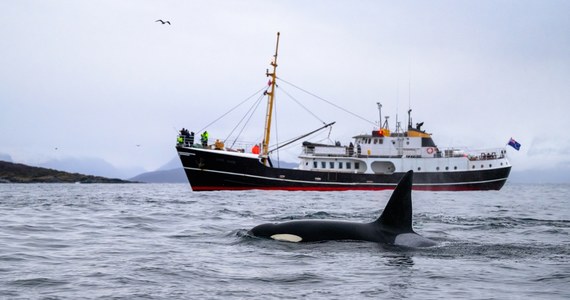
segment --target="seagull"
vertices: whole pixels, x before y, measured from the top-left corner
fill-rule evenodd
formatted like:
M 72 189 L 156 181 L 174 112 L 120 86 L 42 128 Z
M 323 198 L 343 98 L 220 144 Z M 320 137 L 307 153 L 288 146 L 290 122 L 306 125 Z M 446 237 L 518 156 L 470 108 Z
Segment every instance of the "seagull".
M 156 22 L 161 22 L 163 25 L 167 23 L 169 25 L 170 25 L 172 24 L 168 21 L 164 21 L 160 19 L 155 21 Z

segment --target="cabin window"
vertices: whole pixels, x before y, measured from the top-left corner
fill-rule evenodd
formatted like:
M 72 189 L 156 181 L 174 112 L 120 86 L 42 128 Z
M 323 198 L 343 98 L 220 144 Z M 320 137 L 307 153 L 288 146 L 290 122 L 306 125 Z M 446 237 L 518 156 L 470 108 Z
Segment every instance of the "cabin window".
M 317 161 L 313 161 L 313 167 L 316 168 L 318 167 L 318 165 Z
M 331 169 L 334 169 L 334 162 L 329 162 L 329 165 Z
M 324 162 L 321 162 L 321 168 L 325 169 L 326 167 L 326 162 L 322 161 Z
M 441 169 L 438 167 L 436 167 L 436 170 L 439 171 Z
M 484 168 L 484 165 L 482 163 L 481 168 Z
M 492 164 L 489 164 L 490 169 L 492 166 Z
M 421 167 L 418 167 L 417 170 L 420 171 L 421 171 Z
M 351 162 L 346 162 L 346 167 L 347 169 L 351 169 Z
M 338 169 L 343 169 L 343 162 L 339 162 L 338 167 L 340 168 Z
M 473 164 L 472 169 L 475 169 L 475 166 Z
M 457 166 L 454 166 L 454 170 L 457 170 Z
M 449 170 L 449 167 L 447 166 L 446 165 L 445 170 Z
M 359 162 L 355 162 L 355 169 L 359 169 Z

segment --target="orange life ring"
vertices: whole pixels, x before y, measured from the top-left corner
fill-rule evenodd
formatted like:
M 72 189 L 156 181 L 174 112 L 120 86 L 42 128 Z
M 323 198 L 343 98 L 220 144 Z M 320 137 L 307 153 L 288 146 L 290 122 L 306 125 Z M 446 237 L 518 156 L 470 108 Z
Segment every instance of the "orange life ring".
M 434 150 L 432 147 L 428 147 L 426 150 L 427 153 L 429 154 L 433 154 Z

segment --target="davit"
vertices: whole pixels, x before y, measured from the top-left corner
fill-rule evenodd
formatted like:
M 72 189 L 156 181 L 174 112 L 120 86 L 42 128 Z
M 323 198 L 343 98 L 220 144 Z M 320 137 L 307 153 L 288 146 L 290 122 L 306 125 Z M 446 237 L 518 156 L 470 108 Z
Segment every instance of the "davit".
M 421 236 L 414 232 L 412 225 L 412 203 L 411 194 L 413 171 L 408 171 L 401 179 L 379 218 L 372 223 L 357 223 L 341 221 L 321 220 L 302 220 L 279 223 L 271 223 L 259 225 L 251 229 L 249 233 L 254 236 L 289 242 L 312 242 L 336 240 L 351 240 L 366 241 L 410 247 L 427 247 L 437 245 L 434 241 Z

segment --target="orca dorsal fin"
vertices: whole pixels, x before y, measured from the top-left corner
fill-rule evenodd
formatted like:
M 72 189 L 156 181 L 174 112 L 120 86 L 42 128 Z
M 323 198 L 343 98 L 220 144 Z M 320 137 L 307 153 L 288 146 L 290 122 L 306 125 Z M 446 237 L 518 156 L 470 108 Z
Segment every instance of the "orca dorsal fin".
M 412 225 L 412 204 L 411 193 L 412 187 L 413 171 L 411 169 L 401 178 L 399 182 L 381 215 L 375 222 L 398 231 L 399 232 L 413 232 Z

